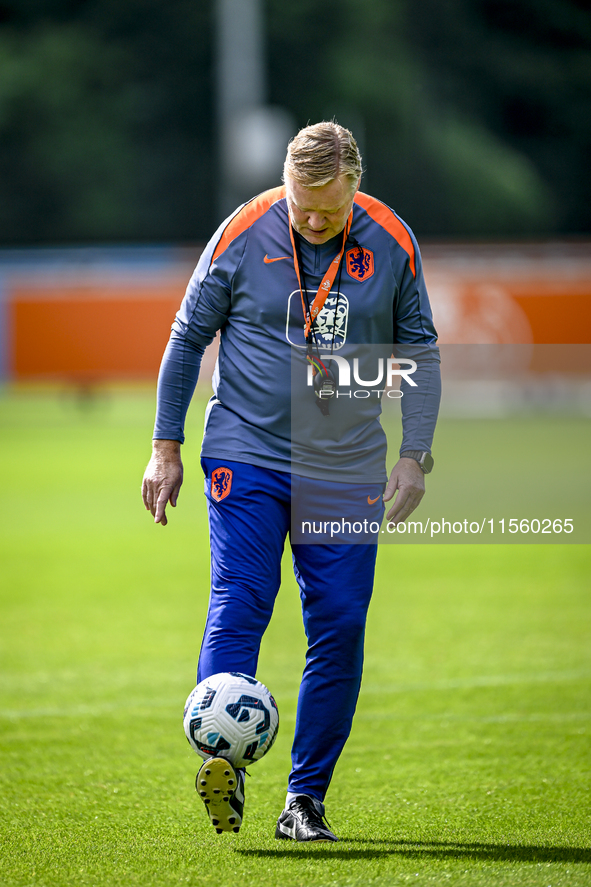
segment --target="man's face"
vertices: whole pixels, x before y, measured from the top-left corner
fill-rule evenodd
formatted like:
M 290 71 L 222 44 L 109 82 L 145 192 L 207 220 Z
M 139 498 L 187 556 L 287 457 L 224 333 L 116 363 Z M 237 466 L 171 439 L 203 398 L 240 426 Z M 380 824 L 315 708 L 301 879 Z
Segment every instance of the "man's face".
M 354 197 L 359 185 L 352 185 L 350 177 L 342 176 L 321 187 L 307 188 L 287 177 L 286 182 L 286 196 L 291 222 L 295 230 L 311 244 L 323 244 L 343 231 L 351 209 Z

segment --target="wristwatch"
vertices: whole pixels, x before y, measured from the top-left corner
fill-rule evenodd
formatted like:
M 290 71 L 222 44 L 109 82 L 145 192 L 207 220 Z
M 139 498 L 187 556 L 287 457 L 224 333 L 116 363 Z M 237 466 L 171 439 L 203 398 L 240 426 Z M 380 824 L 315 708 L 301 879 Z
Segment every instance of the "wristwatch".
M 424 474 L 428 474 L 432 471 L 434 464 L 433 458 L 429 452 L 425 451 L 415 451 L 411 450 L 400 453 L 400 458 L 413 458 L 419 465 Z

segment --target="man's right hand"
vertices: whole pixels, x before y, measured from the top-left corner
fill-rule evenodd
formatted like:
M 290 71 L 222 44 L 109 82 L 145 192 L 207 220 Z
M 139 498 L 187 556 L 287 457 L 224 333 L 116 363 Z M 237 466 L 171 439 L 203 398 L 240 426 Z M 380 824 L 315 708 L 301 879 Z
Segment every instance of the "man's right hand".
M 183 466 L 180 454 L 180 442 L 172 440 L 154 440 L 152 455 L 145 472 L 142 485 L 142 497 L 146 510 L 150 511 L 156 523 L 167 524 L 166 507 L 169 502 L 172 507 L 176 507 L 178 497 L 183 480 Z

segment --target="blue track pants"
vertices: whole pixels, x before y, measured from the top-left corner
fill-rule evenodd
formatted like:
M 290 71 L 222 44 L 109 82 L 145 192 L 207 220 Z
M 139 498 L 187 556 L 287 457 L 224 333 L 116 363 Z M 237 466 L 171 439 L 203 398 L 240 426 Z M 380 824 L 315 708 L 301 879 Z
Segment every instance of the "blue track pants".
M 308 794 L 323 802 L 335 765 L 349 735 L 361 682 L 366 615 L 372 592 L 377 549 L 376 536 L 364 544 L 340 542 L 315 544 L 292 541 L 293 502 L 306 503 L 304 510 L 319 501 L 332 503 L 333 517 L 344 512 L 348 500 L 373 520 L 382 521 L 381 485 L 338 484 L 309 479 L 246 464 L 205 458 L 201 461 L 206 475 L 205 490 L 208 501 L 211 553 L 211 595 L 198 669 L 198 682 L 213 674 L 226 671 L 238 671 L 255 676 L 261 639 L 271 617 L 280 582 L 280 566 L 286 535 L 291 534 L 294 571 L 300 590 L 304 625 L 308 646 L 298 703 L 288 791 Z

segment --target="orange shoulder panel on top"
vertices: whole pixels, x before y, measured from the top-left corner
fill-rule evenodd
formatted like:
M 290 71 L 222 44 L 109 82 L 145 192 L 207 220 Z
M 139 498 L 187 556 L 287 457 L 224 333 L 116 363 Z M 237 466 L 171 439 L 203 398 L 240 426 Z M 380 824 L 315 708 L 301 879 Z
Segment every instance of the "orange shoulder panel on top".
M 227 225 L 217 245 L 211 260 L 212 263 L 224 252 L 234 239 L 254 224 L 272 205 L 285 196 L 285 185 L 264 192 L 246 204 L 241 211 L 236 214 Z
M 373 220 L 390 233 L 409 256 L 411 272 L 416 278 L 415 253 L 414 246 L 408 230 L 392 211 L 382 202 L 362 192 L 357 192 L 354 202 L 361 206 Z

